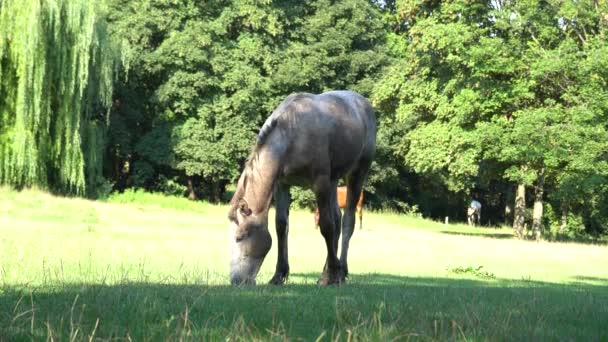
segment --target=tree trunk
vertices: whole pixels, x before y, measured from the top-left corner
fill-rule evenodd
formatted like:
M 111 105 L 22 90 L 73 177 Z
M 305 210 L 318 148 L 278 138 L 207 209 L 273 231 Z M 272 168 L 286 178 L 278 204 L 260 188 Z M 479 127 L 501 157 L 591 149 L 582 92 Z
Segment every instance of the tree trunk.
M 112 180 L 115 184 L 115 188 L 118 189 L 123 190 L 122 177 L 121 158 L 113 151 L 114 152 L 112 158 L 113 169 Z
M 226 186 L 228 183 L 227 181 L 223 180 L 219 182 L 217 198 L 218 203 L 220 203 L 224 194 L 226 191 Z
M 561 207 L 561 216 L 559 232 L 560 235 L 565 233 L 567 226 L 567 221 L 569 212 L 568 205 L 564 202 L 562 202 Z
M 189 200 L 197 200 L 198 198 L 196 194 L 193 182 L 193 178 L 192 176 L 188 176 L 187 179 L 188 197 Z
M 540 173 L 535 190 L 535 194 L 533 212 L 533 222 L 532 226 L 536 240 L 539 241 L 541 236 L 542 221 L 543 211 L 543 204 L 544 182 L 544 177 L 545 169 L 543 168 Z
M 513 224 L 513 228 L 519 239 L 523 239 L 524 235 L 525 213 L 525 184 L 518 184 L 515 199 L 515 207 Z
M 215 203 L 219 203 L 221 198 L 221 186 L 219 182 L 213 182 L 212 185 L 212 201 Z

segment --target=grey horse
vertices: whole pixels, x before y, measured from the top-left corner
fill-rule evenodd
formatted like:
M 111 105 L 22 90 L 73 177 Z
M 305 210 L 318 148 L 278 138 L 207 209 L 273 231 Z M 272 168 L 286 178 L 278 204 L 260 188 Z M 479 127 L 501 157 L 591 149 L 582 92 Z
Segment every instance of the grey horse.
M 288 96 L 267 119 L 260 130 L 255 144 L 238 181 L 236 190 L 231 202 L 228 216 L 231 223 L 231 247 L 230 280 L 233 285 L 246 283 L 254 284 L 258 272 L 271 246 L 271 237 L 268 231 L 268 211 L 274 194 L 276 213 L 275 219 L 278 242 L 278 257 L 275 274 L 270 281 L 271 284 L 283 284 L 289 276 L 288 249 L 288 226 L 289 208 L 291 200 L 289 190 L 291 185 L 308 187 L 313 190 L 320 213 L 319 225 L 327 247 L 326 263 L 318 285 L 341 284 L 348 275 L 347 254 L 354 227 L 356 206 L 376 150 L 376 117 L 370 104 L 362 95 L 349 91 L 332 91 L 320 94 L 299 93 Z M 343 221 L 337 204 L 336 187 L 340 178 L 345 179 L 348 188 L 347 201 Z M 340 236 L 340 224 L 342 224 L 342 242 L 340 258 L 338 258 L 338 243 Z
M 467 218 L 468 224 L 469 226 L 474 225 L 479 225 L 480 223 L 482 206 L 480 202 L 476 200 L 472 200 L 468 208 L 467 209 Z

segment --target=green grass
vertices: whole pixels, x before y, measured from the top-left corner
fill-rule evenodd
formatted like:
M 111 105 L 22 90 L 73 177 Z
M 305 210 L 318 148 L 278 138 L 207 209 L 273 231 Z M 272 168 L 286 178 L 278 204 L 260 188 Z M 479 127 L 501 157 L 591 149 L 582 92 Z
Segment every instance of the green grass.
M 158 193 L 150 193 L 140 189 L 138 190 L 128 189 L 121 193 L 113 193 L 107 198 L 106 203 L 127 204 L 137 205 L 141 208 L 148 207 L 158 207 L 166 209 L 182 210 L 187 211 L 204 212 L 208 205 L 205 203 L 198 201 L 191 201 L 183 197 L 171 197 Z
M 346 286 L 322 288 L 314 285 L 324 263 L 324 244 L 319 231 L 314 229 L 311 212 L 292 211 L 289 244 L 292 276 L 286 286 L 228 287 L 228 227 L 225 207 L 141 194 L 110 198 L 109 203 L 55 197 L 38 191 L 16 192 L 0 188 L 0 340 L 87 340 L 92 337 L 104 340 L 318 340 L 408 340 L 607 340 L 608 300 L 608 246 L 512 240 L 511 230 L 448 225 L 395 214 L 364 212 L 364 230 L 357 230 L 352 240 L 349 263 L 352 274 Z M 276 260 L 276 242 L 257 279 L 262 284 L 270 279 Z

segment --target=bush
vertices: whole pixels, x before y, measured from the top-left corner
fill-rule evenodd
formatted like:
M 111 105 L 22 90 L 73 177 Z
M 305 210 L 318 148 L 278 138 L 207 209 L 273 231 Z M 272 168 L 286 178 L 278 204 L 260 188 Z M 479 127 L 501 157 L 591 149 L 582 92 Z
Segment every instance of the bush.
M 158 190 L 162 193 L 166 195 L 171 196 L 183 197 L 187 190 L 186 186 L 177 182 L 175 176 L 172 180 L 162 175 L 158 179 Z
M 545 232 L 546 237 L 552 240 L 577 240 L 585 237 L 585 227 L 583 218 L 581 215 L 577 215 L 570 212 L 567 217 L 565 227 L 562 227 L 562 215 L 555 211 L 552 204 L 546 201 L 544 209 L 543 222 L 544 226 L 548 228 Z
M 109 181 L 102 177 L 98 177 L 93 184 L 89 184 L 88 195 L 90 198 L 103 200 L 108 198 L 112 192 L 114 183 Z
M 139 187 L 146 187 L 154 177 L 155 172 L 154 168 L 151 164 L 146 161 L 138 160 L 133 163 L 133 169 L 131 177 L 134 186 Z
M 304 208 L 312 210 L 316 207 L 316 201 L 314 193 L 309 189 L 305 189 L 298 187 L 292 187 L 290 191 L 292 201 L 292 205 L 293 205 L 299 208 Z

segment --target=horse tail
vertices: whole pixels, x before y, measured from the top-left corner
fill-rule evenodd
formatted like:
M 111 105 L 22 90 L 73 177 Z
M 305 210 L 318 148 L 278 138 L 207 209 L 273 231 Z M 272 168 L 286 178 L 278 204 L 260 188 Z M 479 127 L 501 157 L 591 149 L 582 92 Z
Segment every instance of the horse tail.
M 363 229 L 362 218 L 363 220 L 363 205 L 364 193 L 362 189 L 360 195 L 360 196 L 357 207 L 359 215 L 360 225 L 360 230 Z
M 361 207 L 361 210 L 359 212 L 360 228 L 361 231 L 363 228 L 362 220 L 363 218 L 363 210 Z

